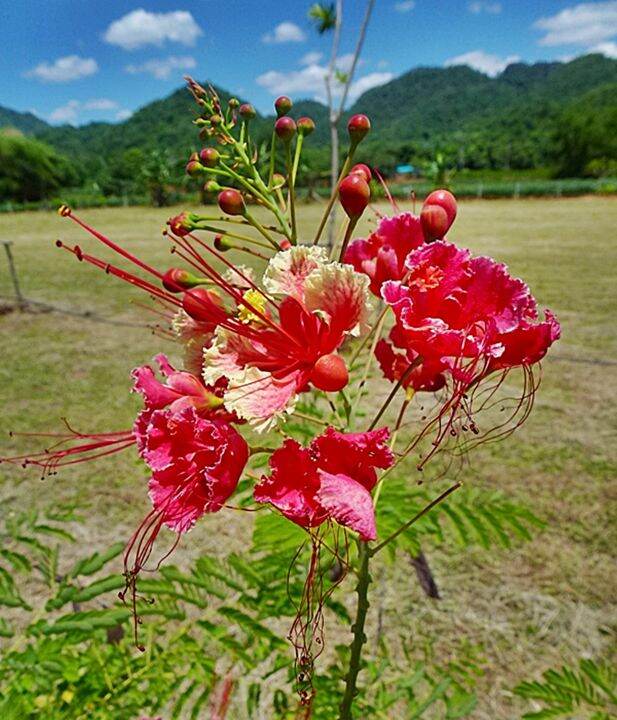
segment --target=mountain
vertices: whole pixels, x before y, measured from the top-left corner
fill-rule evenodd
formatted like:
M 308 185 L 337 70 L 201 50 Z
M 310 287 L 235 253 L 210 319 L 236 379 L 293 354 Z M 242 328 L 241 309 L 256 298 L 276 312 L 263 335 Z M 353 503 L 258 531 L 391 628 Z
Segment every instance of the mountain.
M 0 106 L 0 129 L 7 128 L 14 128 L 27 135 L 32 135 L 43 131 L 49 127 L 47 123 L 29 112 L 19 112 Z
M 423 162 L 441 149 L 452 160 L 469 167 L 534 167 L 548 163 L 549 139 L 565 109 L 595 88 L 617 82 L 617 61 L 593 53 L 564 63 L 513 64 L 494 79 L 466 66 L 439 68 L 417 68 L 366 92 L 353 104 L 348 114 L 363 112 L 371 117 L 373 131 L 360 148 L 362 158 L 387 169 L 400 161 Z M 144 106 L 121 124 L 95 123 L 76 128 L 68 126 L 52 127 L 32 115 L 0 108 L 0 126 L 9 124 L 48 143 L 58 151 L 80 162 L 98 160 L 102 162 L 131 148 L 145 150 L 165 148 L 171 157 L 186 158 L 190 151 L 199 147 L 200 143 L 192 121 L 196 114 L 195 104 L 186 89 L 180 88 L 167 97 Z M 328 116 L 325 105 L 309 100 L 299 100 L 294 107 L 292 116 L 309 115 L 316 121 L 317 130 L 306 143 L 311 162 L 327 168 Z M 258 115 L 251 124 L 257 141 L 268 140 L 274 118 Z M 228 92 L 216 88 L 224 102 L 229 98 Z

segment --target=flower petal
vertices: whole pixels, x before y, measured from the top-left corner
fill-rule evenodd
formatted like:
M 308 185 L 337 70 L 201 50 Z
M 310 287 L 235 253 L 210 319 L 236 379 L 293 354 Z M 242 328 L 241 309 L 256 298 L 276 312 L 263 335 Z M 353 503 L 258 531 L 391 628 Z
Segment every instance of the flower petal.
M 266 290 L 273 294 L 281 294 L 293 297 L 300 302 L 304 302 L 304 288 L 306 279 L 314 270 L 328 262 L 328 257 L 324 247 L 299 245 L 276 254 L 270 261 L 263 277 L 263 284 Z
M 316 497 L 326 511 L 339 523 L 357 532 L 362 540 L 367 541 L 375 540 L 377 536 L 376 532 L 375 513 L 371 494 L 364 486 L 344 474 L 333 474 L 320 470 L 321 485 Z

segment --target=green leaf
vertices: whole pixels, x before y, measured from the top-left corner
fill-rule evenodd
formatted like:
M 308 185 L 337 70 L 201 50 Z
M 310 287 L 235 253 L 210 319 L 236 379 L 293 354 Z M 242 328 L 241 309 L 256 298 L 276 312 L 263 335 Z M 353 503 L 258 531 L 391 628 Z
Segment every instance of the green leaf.
M 125 543 L 116 543 L 103 553 L 96 552 L 92 555 L 77 562 L 73 567 L 69 573 L 69 577 L 76 577 L 80 575 L 91 575 L 103 568 L 105 564 L 117 556 L 125 549 Z

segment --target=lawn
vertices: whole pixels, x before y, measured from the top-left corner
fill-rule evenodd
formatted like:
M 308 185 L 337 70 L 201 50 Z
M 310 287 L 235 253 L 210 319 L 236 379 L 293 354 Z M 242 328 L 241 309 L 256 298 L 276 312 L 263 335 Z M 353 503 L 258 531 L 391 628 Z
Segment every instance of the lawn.
M 541 306 L 549 306 L 561 320 L 563 338 L 543 364 L 543 379 L 534 412 L 524 427 L 507 443 L 479 448 L 464 476 L 468 483 L 499 490 L 533 510 L 548 525 L 531 540 L 500 551 L 460 550 L 453 542 L 426 551 L 442 595 L 438 602 L 424 596 L 407 561 L 375 570 L 380 583 L 372 612 L 379 615 L 384 631 L 404 623 L 409 629 L 410 645 L 420 649 L 429 635 L 437 638 L 432 651 L 440 661 L 473 651 L 485 673 L 478 680 L 479 704 L 472 717 L 482 720 L 504 720 L 519 716 L 521 704 L 510 692 L 519 681 L 536 677 L 545 669 L 585 657 L 615 659 L 617 575 L 614 570 L 617 541 L 617 460 L 615 394 L 617 390 L 617 292 L 617 200 L 585 197 L 579 199 L 463 202 L 451 238 L 479 253 L 491 254 L 528 281 Z M 0 240 L 11 240 L 24 295 L 69 311 L 94 313 L 90 318 L 55 312 L 2 312 L 0 322 L 3 354 L 0 366 L 0 399 L 2 406 L 0 455 L 17 453 L 27 446 L 22 438 L 8 438 L 8 431 L 44 431 L 58 427 L 63 416 L 79 429 L 94 431 L 119 430 L 129 427 L 140 402 L 129 394 L 129 370 L 164 349 L 173 355 L 174 347 L 141 326 L 152 318 L 132 301 L 142 301 L 139 294 L 117 280 L 84 265 L 53 245 L 57 237 L 93 251 L 96 243 L 68 221 L 47 213 L 0 215 Z M 83 542 L 95 549 L 126 538 L 148 509 L 141 476 L 129 455 L 67 470 L 46 481 L 13 467 L 0 466 L 1 512 L 75 501 L 88 517 L 81 531 Z M 100 230 L 162 267 L 168 263 L 168 245 L 159 234 L 166 218 L 177 209 L 121 209 L 84 210 L 79 214 Z M 242 524 L 252 521 L 242 515 L 233 522 L 216 516 L 201 522 L 177 552 L 180 560 L 201 552 L 219 553 L 242 546 Z M 0 255 L 0 307 L 12 290 L 6 265 Z M 319 212 L 318 205 L 300 208 L 301 227 L 314 228 Z M 111 258 L 99 247 L 96 254 Z

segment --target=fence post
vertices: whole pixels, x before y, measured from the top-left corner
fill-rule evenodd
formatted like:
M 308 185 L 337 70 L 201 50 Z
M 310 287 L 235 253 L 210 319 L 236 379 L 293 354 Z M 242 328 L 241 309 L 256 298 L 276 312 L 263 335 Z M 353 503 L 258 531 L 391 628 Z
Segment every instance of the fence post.
M 515 199 L 519 199 L 520 197 L 520 192 L 521 186 L 520 182 L 517 181 L 515 184 L 514 191 L 514 197 Z
M 14 260 L 11 249 L 12 241 L 2 241 L 6 254 L 11 278 L 17 303 L 20 309 L 24 309 L 27 303 L 21 291 L 15 266 Z

